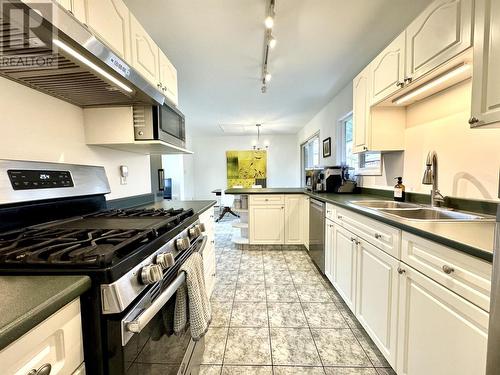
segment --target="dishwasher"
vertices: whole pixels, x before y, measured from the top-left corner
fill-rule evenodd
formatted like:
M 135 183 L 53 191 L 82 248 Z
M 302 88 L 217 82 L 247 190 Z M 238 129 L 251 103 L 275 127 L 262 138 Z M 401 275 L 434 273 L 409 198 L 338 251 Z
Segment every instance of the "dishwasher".
M 325 251 L 324 247 L 325 229 L 325 203 L 315 199 L 310 199 L 309 243 L 309 254 L 312 260 L 323 273 L 325 272 Z

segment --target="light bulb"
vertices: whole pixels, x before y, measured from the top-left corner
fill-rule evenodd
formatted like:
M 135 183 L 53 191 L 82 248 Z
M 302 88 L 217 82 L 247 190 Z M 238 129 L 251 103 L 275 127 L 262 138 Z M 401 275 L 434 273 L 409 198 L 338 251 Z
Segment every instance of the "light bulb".
M 272 77 L 273 76 L 269 73 L 266 73 L 264 78 L 266 83 L 270 81 Z
M 274 25 L 274 20 L 272 16 L 268 16 L 267 18 L 266 16 L 265 22 L 264 22 L 267 29 L 272 29 Z
M 269 47 L 272 49 L 274 49 L 277 43 L 277 41 L 272 35 L 269 41 Z

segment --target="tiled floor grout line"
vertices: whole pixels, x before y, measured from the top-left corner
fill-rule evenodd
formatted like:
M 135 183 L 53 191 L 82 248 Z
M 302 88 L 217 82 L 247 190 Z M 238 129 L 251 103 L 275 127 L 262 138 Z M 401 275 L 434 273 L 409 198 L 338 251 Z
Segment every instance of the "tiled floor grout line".
M 241 251 L 240 253 L 239 260 L 238 264 L 237 275 L 234 292 L 232 297 L 231 306 L 228 324 L 227 330 L 226 341 L 224 346 L 223 357 L 222 355 L 221 371 L 220 373 L 221 375 L 224 367 L 225 358 L 229 336 L 231 326 L 232 314 L 234 306 L 236 291 L 237 291 L 239 272 L 241 264 Z
M 285 263 L 287 267 L 287 269 L 290 274 L 292 282 L 293 285 L 299 301 L 299 303 L 305 318 L 306 319 L 307 327 L 309 331 L 319 358 L 323 371 L 324 374 L 326 374 L 326 370 L 317 345 L 312 332 L 309 322 L 306 315 L 302 301 L 299 294 L 298 295 L 297 287 L 293 278 L 291 274 L 291 270 L 285 257 Z

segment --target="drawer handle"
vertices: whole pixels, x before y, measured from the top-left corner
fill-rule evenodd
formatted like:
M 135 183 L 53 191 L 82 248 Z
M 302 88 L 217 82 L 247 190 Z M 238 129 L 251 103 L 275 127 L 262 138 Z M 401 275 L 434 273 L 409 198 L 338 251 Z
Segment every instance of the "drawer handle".
M 51 365 L 47 363 L 47 364 L 42 365 L 38 370 L 34 369 L 30 370 L 27 375 L 49 375 L 51 371 Z
M 382 235 L 377 233 L 375 235 L 376 240 L 377 239 L 381 239 L 382 237 Z
M 442 269 L 444 273 L 449 275 L 450 274 L 454 272 L 455 271 L 454 268 L 451 267 L 447 265 L 443 265 L 442 268 Z
M 336 217 L 340 220 L 343 218 L 341 217 L 343 216 L 339 215 Z
M 399 266 L 397 270 L 400 275 L 401 275 L 407 272 L 406 271 L 406 270 L 400 267 Z

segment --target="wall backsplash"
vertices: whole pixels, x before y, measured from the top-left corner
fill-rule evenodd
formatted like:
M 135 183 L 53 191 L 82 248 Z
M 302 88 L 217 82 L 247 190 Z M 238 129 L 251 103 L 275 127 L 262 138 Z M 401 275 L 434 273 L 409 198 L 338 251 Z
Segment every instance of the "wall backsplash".
M 0 77 L 0 97 L 2 138 L 0 136 L 0 158 L 5 159 L 31 160 L 105 166 L 112 192 L 106 198 L 111 199 L 150 193 L 150 179 L 149 156 L 113 150 L 95 146 L 86 146 L 84 137 L 83 116 L 82 109 Z M 123 164 L 129 166 L 129 176 L 127 185 L 120 185 L 119 168 Z
M 467 81 L 415 104 L 407 108 L 407 122 L 405 138 L 405 152 L 384 155 L 384 172 L 383 176 L 364 177 L 361 184 L 365 187 L 392 188 L 394 177 L 402 175 L 408 191 L 428 193 L 431 187 L 421 184 L 427 153 L 432 150 L 436 150 L 438 157 L 438 177 L 439 187 L 443 195 L 474 199 L 498 200 L 500 160 L 500 131 L 496 129 L 470 129 L 468 122 L 470 116 L 471 82 Z

